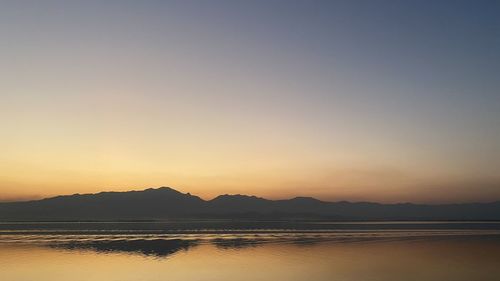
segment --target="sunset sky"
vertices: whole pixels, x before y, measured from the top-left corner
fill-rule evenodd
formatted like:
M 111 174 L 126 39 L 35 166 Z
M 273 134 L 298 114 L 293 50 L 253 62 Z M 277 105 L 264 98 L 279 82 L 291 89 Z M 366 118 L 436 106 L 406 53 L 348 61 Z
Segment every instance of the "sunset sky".
M 0 201 L 24 200 L 63 194 L 129 190 L 168 186 L 209 199 L 219 194 L 243 193 L 272 198 L 311 196 L 326 200 L 397 202 L 463 202 L 500 200 L 500 1 L 494 1 L 196 1 L 87 1 L 1 1 L 0 14 Z

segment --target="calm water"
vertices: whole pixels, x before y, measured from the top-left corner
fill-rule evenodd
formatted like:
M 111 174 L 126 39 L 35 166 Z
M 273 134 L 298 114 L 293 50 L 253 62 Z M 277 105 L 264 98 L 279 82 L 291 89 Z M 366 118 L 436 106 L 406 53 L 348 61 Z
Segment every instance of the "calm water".
M 295 280 L 392 281 L 421 281 L 500 280 L 500 231 L 494 226 L 465 229 L 462 225 L 449 224 L 448 227 L 410 229 L 406 226 L 386 228 L 380 226 L 376 229 L 340 228 L 317 229 L 309 231 L 288 229 L 248 230 L 210 230 L 161 232 L 147 231 L 82 231 L 78 233 L 71 229 L 38 229 L 27 228 L 11 230 L 7 229 L 0 230 L 0 280 L 12 281 L 107 280 L 125 281 L 206 280 L 222 281 L 229 280 Z

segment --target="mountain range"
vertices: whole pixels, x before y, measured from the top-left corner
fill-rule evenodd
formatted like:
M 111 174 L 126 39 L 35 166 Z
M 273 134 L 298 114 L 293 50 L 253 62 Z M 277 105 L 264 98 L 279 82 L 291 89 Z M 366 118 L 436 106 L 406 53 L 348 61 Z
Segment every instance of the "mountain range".
M 117 192 L 104 192 L 93 194 L 79 194 L 60 196 L 34 201 L 0 203 L 0 221 L 68 221 L 91 220 L 95 221 L 114 220 L 154 220 L 195 218 L 204 219 L 215 218 L 238 219 L 293 219 L 364 220 L 489 220 L 500 220 L 500 201 L 489 203 L 448 204 L 434 205 L 405 203 L 397 204 L 385 204 L 365 202 L 327 202 L 308 197 L 298 197 L 286 200 L 270 200 L 254 196 L 240 195 L 222 195 L 207 201 L 189 193 L 183 193 L 168 187 L 155 188 L 139 191 Z

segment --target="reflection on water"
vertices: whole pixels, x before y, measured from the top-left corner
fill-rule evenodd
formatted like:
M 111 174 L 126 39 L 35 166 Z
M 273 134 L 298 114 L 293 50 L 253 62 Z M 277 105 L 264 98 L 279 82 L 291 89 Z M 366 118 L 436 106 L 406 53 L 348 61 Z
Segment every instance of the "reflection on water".
M 70 280 L 75 281 L 93 280 L 98 281 L 119 280 L 123 281 L 196 280 L 272 280 L 359 281 L 363 280 L 382 281 L 444 281 L 497 280 L 500 275 L 500 232 L 488 230 L 433 230 L 407 231 L 382 230 L 378 231 L 282 232 L 159 234 L 12 234 L 4 233 L 0 235 L 0 280 L 19 281 L 29 280 L 48 281 Z
M 167 240 L 161 239 L 155 239 L 151 240 L 99 240 L 77 241 L 62 243 L 57 243 L 53 242 L 46 245 L 56 249 L 76 250 L 85 249 L 103 253 L 118 252 L 140 254 L 148 256 L 166 257 L 175 253 L 181 250 L 188 250 L 189 248 L 198 244 L 196 240 L 171 239 Z

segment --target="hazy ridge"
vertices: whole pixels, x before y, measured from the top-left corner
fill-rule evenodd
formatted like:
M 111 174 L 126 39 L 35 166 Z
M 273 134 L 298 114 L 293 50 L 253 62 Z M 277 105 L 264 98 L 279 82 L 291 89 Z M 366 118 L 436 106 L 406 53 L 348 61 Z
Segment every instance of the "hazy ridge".
M 153 220 L 187 218 L 216 218 L 239 219 L 245 218 L 258 219 L 318 219 L 341 220 L 500 220 L 500 202 L 484 203 L 453 204 L 431 205 L 406 203 L 402 204 L 385 204 L 365 202 L 327 202 L 308 197 L 300 197 L 284 200 L 270 200 L 253 196 L 241 195 L 221 195 L 211 200 L 206 201 L 197 196 L 186 193 L 182 193 L 167 186 L 155 189 L 150 188 L 142 191 L 114 192 L 104 192 L 93 194 L 59 196 L 35 201 L 0 203 L 0 220 L 5 221 L 92 220 Z

